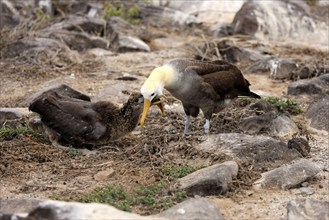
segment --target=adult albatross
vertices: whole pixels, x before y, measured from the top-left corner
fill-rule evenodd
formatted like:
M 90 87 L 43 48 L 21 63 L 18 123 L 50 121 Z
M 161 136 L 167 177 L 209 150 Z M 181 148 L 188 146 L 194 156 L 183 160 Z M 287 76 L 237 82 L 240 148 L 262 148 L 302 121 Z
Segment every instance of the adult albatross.
M 206 120 L 204 127 L 205 133 L 209 133 L 210 125 L 210 121 L 212 114 L 220 111 L 233 99 L 239 96 L 245 96 L 255 98 L 260 98 L 260 96 L 250 91 L 249 87 L 250 83 L 244 78 L 240 70 L 234 65 L 222 60 L 212 61 L 205 61 L 185 59 L 175 59 L 160 67 L 154 69 L 141 88 L 141 92 L 144 98 L 144 107 L 140 125 L 143 126 L 150 107 L 153 100 L 162 97 L 164 88 L 170 92 L 173 96 L 181 101 L 187 116 L 185 123 L 184 133 L 188 133 L 190 122 L 190 116 L 197 117 L 201 108 Z

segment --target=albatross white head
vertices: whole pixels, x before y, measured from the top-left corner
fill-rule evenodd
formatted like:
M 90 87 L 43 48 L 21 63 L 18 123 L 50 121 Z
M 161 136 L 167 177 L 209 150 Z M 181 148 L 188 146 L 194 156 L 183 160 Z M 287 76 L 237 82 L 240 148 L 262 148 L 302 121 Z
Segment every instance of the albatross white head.
M 162 115 L 165 115 L 164 106 L 164 101 L 161 97 L 163 96 L 163 91 L 164 87 L 172 82 L 173 78 L 173 71 L 171 67 L 167 65 L 165 65 L 154 69 L 144 83 L 141 89 L 141 94 L 143 95 L 144 99 L 144 107 L 141 120 L 140 123 L 141 127 L 143 127 L 147 114 L 149 110 L 150 106 L 156 104 L 160 109 L 162 113 Z

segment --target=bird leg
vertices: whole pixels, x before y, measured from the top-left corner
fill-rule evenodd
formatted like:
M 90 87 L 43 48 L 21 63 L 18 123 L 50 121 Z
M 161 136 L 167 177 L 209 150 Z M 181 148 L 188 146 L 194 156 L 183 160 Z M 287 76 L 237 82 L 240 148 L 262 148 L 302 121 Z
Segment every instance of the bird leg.
M 185 123 L 184 132 L 184 134 L 187 134 L 189 129 L 190 123 L 190 115 L 187 115 Z
M 206 121 L 204 125 L 204 128 L 205 134 L 209 134 L 210 126 L 210 120 L 208 119 L 206 119 Z

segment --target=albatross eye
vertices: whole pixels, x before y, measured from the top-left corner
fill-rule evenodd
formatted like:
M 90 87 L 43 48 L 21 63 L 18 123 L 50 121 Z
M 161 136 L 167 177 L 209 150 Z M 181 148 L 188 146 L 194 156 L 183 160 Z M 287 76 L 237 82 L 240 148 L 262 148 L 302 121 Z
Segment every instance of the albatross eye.
M 155 94 L 156 93 L 152 93 L 151 96 L 154 96 Z

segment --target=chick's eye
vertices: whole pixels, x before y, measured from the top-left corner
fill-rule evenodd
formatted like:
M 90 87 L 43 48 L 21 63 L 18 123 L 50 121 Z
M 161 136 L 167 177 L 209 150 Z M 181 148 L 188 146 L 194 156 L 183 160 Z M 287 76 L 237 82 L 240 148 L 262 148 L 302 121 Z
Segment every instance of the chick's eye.
M 152 93 L 151 96 L 154 96 L 155 94 L 156 93 Z

